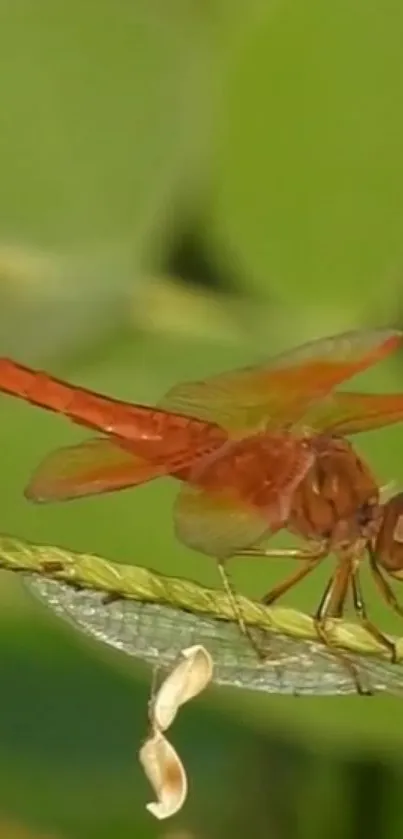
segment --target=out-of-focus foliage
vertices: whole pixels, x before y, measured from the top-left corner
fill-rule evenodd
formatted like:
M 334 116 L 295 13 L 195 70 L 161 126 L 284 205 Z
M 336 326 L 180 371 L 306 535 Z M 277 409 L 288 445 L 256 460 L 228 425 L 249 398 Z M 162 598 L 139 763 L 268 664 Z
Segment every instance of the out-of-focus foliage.
M 52 833 L 35 832 L 16 822 L 5 819 L 0 820 L 0 835 L 1 839 L 62 839 L 62 837 Z
M 401 236 L 403 213 L 403 171 L 400 151 L 403 138 L 403 113 L 398 104 L 403 99 L 403 71 L 400 53 L 403 33 L 403 7 L 396 2 L 381 4 L 359 0 L 328 5 L 314 0 L 302 3 L 280 2 L 268 8 L 238 52 L 231 67 L 223 108 L 217 123 L 211 210 L 215 246 L 227 249 L 248 280 L 248 285 L 266 296 L 273 295 L 292 310 L 300 308 L 312 327 L 311 306 L 336 327 L 363 317 L 389 318 L 402 285 L 403 259 Z
M 53 265 L 52 281 L 45 292 L 45 277 L 38 291 L 42 310 L 27 301 L 24 312 L 42 350 L 75 347 L 78 341 L 88 343 L 88 331 L 97 330 L 100 318 L 106 326 L 113 309 L 123 317 L 128 292 L 139 280 L 146 261 L 158 253 L 172 225 L 171 209 L 199 176 L 211 123 L 212 66 L 216 67 L 218 51 L 208 17 L 190 3 L 134 2 L 117 5 L 109 0 L 53 4 L 52 0 L 3 4 L 0 10 L 0 70 L 3 79 L 2 128 L 0 139 L 0 237 L 5 246 L 50 248 Z M 15 343 L 9 329 L 10 291 L 15 272 L 8 250 L 0 263 L 0 299 L 7 301 L 6 336 L 15 352 Z M 64 324 L 58 335 L 52 329 L 52 343 L 43 335 L 43 306 L 52 318 Z M 29 351 L 33 349 L 32 334 L 29 340 Z

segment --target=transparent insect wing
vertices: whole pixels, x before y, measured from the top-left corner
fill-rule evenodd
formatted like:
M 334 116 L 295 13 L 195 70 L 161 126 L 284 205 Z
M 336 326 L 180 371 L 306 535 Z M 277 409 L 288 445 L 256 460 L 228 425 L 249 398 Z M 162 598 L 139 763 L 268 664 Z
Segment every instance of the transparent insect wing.
M 313 341 L 273 358 L 266 364 L 254 367 L 249 367 L 215 376 L 209 379 L 181 384 L 173 387 L 160 402 L 160 407 L 220 424 L 234 436 L 250 431 L 274 428 L 283 425 L 289 426 L 301 421 L 311 404 L 324 398 L 338 385 L 382 359 L 398 347 L 402 339 L 401 332 L 390 330 L 366 330 L 346 333 Z

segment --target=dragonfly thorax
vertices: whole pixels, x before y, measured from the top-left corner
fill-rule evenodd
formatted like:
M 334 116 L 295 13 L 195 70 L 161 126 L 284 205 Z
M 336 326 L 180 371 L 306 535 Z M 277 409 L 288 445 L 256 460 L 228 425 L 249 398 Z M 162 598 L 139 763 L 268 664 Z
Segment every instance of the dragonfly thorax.
M 288 525 L 288 529 L 307 540 L 327 541 L 333 550 L 345 550 L 361 541 L 363 545 L 376 535 L 380 525 L 381 509 L 377 484 L 368 467 L 345 438 L 322 436 L 315 439 L 315 458 L 314 462 L 294 493 Z

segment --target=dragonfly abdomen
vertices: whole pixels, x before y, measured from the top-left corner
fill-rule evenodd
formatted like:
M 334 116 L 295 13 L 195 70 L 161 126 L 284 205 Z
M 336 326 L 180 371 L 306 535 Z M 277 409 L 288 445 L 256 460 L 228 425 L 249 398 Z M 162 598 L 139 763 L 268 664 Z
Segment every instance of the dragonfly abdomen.
M 0 357 L 0 391 L 9 394 L 47 410 L 64 415 L 75 423 L 110 435 L 140 446 L 132 450 L 137 454 L 148 456 L 150 445 L 157 444 L 156 454 L 162 454 L 182 447 L 183 442 L 200 442 L 205 438 L 207 443 L 212 434 L 224 440 L 227 436 L 219 427 L 195 418 L 174 413 L 158 408 L 134 404 L 115 399 L 62 381 L 41 371 L 31 369 L 9 359 Z M 147 451 L 141 452 L 141 443 L 146 445 Z

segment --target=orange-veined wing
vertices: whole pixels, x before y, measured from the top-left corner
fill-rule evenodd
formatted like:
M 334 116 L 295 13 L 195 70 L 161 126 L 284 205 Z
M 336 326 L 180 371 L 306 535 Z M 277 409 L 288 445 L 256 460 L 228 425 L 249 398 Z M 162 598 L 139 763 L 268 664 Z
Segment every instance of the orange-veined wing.
M 182 486 L 174 507 L 174 520 L 176 536 L 187 546 L 218 559 L 223 560 L 259 542 L 282 527 L 287 520 L 294 491 L 313 463 L 314 455 L 304 440 L 285 435 L 281 436 L 256 435 L 239 441 L 231 441 L 201 463 L 192 473 L 189 484 Z
M 94 438 L 79 444 L 62 448 L 50 453 L 37 468 L 25 491 L 26 498 L 38 502 L 60 501 L 122 489 L 140 484 L 166 473 L 165 465 L 151 463 L 139 458 L 120 448 L 112 441 L 105 438 Z
M 393 330 L 364 330 L 349 332 L 313 341 L 274 357 L 266 364 L 217 375 L 206 380 L 184 383 L 173 387 L 160 402 L 160 407 L 183 414 L 200 418 L 208 422 L 217 422 L 233 436 L 298 423 L 311 404 L 326 397 L 336 386 L 384 358 L 402 343 L 403 333 Z
M 323 398 L 333 386 L 388 354 L 401 340 L 400 333 L 388 331 L 350 333 L 312 342 L 276 358 L 266 367 L 250 368 L 216 377 L 206 382 L 192 383 L 174 388 L 162 402 L 167 408 L 179 410 L 181 414 L 198 416 L 209 423 L 217 417 L 224 427 L 243 434 L 252 432 L 258 427 L 295 422 L 305 410 L 319 395 Z M 152 454 L 154 443 L 146 457 L 134 457 L 134 452 L 129 454 L 108 440 L 91 441 L 50 455 L 38 470 L 28 490 L 29 497 L 45 500 L 65 499 L 131 486 L 194 464 L 206 453 L 205 449 L 207 442 L 211 451 L 220 447 L 226 435 L 204 441 L 200 451 L 201 439 L 195 435 L 181 445 L 171 428 L 160 440 L 158 462 Z M 33 393 L 28 394 L 29 400 L 50 407 L 50 398 L 47 390 L 44 396 L 35 401 Z M 35 378 L 35 372 L 11 363 L 12 369 Z M 48 384 L 62 386 L 71 396 L 71 388 L 46 376 Z M 144 429 L 140 432 L 135 428 L 140 441 L 144 439 Z M 20 394 L 20 389 L 13 385 L 12 393 Z M 98 395 L 84 393 L 94 399 Z M 179 421 L 180 417 L 169 415 Z
M 312 406 L 305 415 L 304 422 L 311 431 L 330 433 L 346 436 L 365 431 L 372 430 L 403 421 L 403 394 L 372 394 L 348 392 L 336 392 L 325 399 Z
M 136 486 L 159 477 L 167 476 L 193 465 L 206 456 L 206 449 L 179 448 L 167 455 L 152 459 L 137 456 L 129 447 L 125 448 L 120 447 L 115 440 L 106 438 L 94 438 L 73 446 L 62 448 L 53 452 L 44 459 L 35 472 L 25 492 L 29 499 L 37 502 L 64 501 L 84 496 L 100 494 Z

